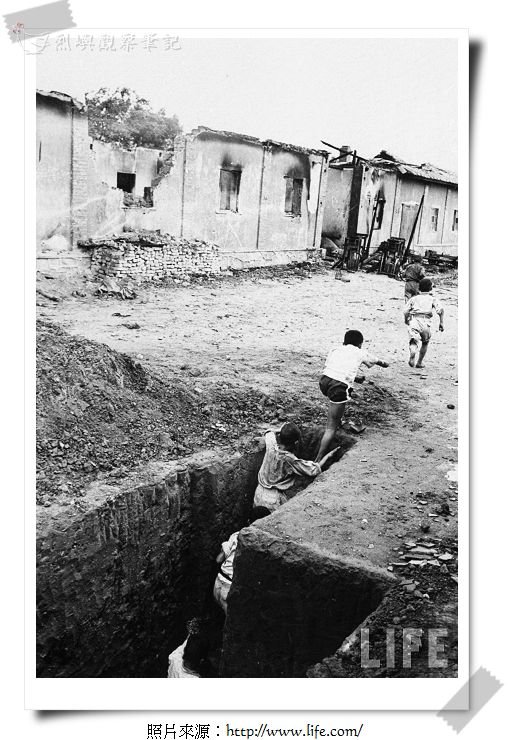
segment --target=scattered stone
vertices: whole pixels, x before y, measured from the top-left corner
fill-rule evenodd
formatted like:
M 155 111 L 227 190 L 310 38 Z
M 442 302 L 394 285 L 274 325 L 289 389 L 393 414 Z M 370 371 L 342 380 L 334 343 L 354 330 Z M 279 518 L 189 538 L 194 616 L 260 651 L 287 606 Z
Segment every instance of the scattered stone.
M 126 328 L 133 330 L 141 328 L 139 324 L 136 322 L 125 322 L 120 325 L 127 327 Z
M 436 515 L 446 516 L 450 516 L 451 514 L 450 505 L 446 502 L 444 502 L 434 510 L 438 513 Z
M 453 410 L 451 409 L 455 409 L 455 405 L 453 404 L 447 404 L 447 408 Z

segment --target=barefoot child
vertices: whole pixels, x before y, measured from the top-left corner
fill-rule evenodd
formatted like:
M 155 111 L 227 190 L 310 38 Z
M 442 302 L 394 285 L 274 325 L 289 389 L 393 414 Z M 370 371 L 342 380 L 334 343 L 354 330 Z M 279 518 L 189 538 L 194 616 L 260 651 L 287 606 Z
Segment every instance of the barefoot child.
M 335 449 L 325 457 L 317 462 L 301 459 L 296 456 L 301 438 L 300 428 L 294 423 L 290 422 L 284 424 L 279 432 L 275 433 L 270 431 L 265 434 L 265 455 L 258 474 L 258 485 L 255 492 L 253 505 L 265 507 L 272 512 L 288 501 L 287 492 L 295 483 L 299 476 L 315 477 L 322 472 L 322 467 L 325 463 L 337 450 Z
M 388 363 L 373 357 L 362 350 L 363 338 L 362 333 L 356 330 L 350 330 L 345 333 L 343 344 L 332 348 L 328 355 L 320 382 L 320 390 L 328 399 L 328 415 L 326 429 L 322 438 L 317 457 L 317 461 L 322 457 L 333 440 L 336 430 L 340 426 L 346 404 L 351 393 L 351 387 L 354 381 L 363 382 L 365 376 L 358 376 L 360 365 L 388 367 Z
M 406 305 L 404 311 L 405 322 L 408 326 L 410 355 L 409 360 L 409 366 L 420 368 L 424 367 L 422 363 L 427 351 L 431 335 L 431 325 L 434 309 L 439 317 L 439 332 L 444 330 L 443 320 L 444 310 L 440 303 L 432 294 L 432 281 L 428 278 L 423 278 L 419 284 L 419 294 L 411 298 Z M 420 344 L 420 348 L 417 363 L 414 361 Z

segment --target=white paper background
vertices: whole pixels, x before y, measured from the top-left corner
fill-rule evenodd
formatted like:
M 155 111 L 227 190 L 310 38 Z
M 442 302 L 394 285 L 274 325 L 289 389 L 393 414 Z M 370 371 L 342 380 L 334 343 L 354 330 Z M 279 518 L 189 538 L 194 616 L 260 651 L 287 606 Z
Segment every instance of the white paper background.
M 495 15 L 498 3 L 428 2 L 425 6 L 396 2 L 383 4 L 366 1 L 352 10 L 328 7 L 328 3 L 283 3 L 281 7 L 268 3 L 240 10 L 236 3 L 222 2 L 220 11 L 197 1 L 187 8 L 172 8 L 154 1 L 131 9 L 125 4 L 72 1 L 75 22 L 82 27 L 196 26 L 307 27 L 395 27 L 420 28 L 469 27 L 472 40 L 481 41 L 480 66 L 473 109 L 471 274 L 474 278 L 471 297 L 472 315 L 472 480 L 471 512 L 472 528 L 472 632 L 471 667 L 483 665 L 503 681 L 508 678 L 504 631 L 506 620 L 501 608 L 505 594 L 505 546 L 507 478 L 504 474 L 507 401 L 504 360 L 507 355 L 502 324 L 505 278 L 508 266 L 506 239 L 500 227 L 504 224 L 505 210 L 503 187 L 505 143 L 502 137 L 506 83 L 507 49 L 502 18 Z M 9 708 L 2 721 L 7 734 L 43 738 L 85 738 L 94 733 L 97 737 L 146 738 L 148 723 L 211 723 L 212 731 L 217 724 L 256 725 L 262 720 L 286 727 L 318 722 L 325 727 L 357 726 L 364 721 L 363 736 L 381 738 L 451 737 L 452 730 L 433 713 L 395 712 L 326 712 L 270 714 L 228 712 L 214 713 L 119 712 L 39 713 L 23 711 L 23 453 L 23 286 L 24 260 L 22 246 L 23 210 L 23 64 L 20 51 L 5 38 L 1 42 L 4 75 L 2 128 L 3 156 L 2 200 L 3 226 L 2 286 L 3 350 L 2 358 L 4 450 L 7 472 L 3 477 L 4 510 L 2 520 L 3 611 L 2 621 L 5 649 L 3 703 Z M 504 699 L 504 688 L 462 733 L 463 738 L 478 737 L 481 733 L 498 737 Z M 17 11 L 17 4 L 9 3 L 4 12 Z M 261 698 L 267 689 L 265 681 L 260 686 Z

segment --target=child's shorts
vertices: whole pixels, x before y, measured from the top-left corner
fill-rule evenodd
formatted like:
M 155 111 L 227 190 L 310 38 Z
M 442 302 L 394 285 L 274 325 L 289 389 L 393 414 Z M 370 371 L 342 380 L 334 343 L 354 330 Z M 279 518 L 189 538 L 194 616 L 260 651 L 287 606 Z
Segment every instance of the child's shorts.
M 333 403 L 344 403 L 349 400 L 349 387 L 346 383 L 332 379 L 323 374 L 319 382 L 319 386 L 322 393 L 324 395 Z
M 258 483 L 254 496 L 253 507 L 262 507 L 266 508 L 271 512 L 275 511 L 282 505 L 288 501 L 288 496 L 276 488 L 267 488 Z
M 413 340 L 418 342 L 421 341 L 425 343 L 429 342 L 431 335 L 431 327 L 429 322 L 421 318 L 413 316 L 410 320 L 408 329 L 409 341 Z

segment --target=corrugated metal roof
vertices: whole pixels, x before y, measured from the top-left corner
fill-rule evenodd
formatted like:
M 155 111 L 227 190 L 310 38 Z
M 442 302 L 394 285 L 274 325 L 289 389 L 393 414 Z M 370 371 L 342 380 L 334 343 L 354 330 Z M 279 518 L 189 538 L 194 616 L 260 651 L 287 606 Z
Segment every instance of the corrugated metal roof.
M 411 177 L 423 180 L 458 186 L 458 178 L 456 173 L 445 170 L 430 163 L 424 163 L 419 165 L 408 163 L 389 152 L 383 149 L 379 154 L 369 160 L 358 155 L 358 159 L 369 166 L 375 167 L 389 171 L 395 171 L 404 177 Z M 330 164 L 333 168 L 338 169 L 352 167 L 352 159 L 346 161 L 340 157 L 336 157 L 331 160 Z
M 380 154 L 367 161 L 368 164 L 385 169 L 398 171 L 401 175 L 421 179 L 449 184 L 457 185 L 458 181 L 457 174 L 438 167 L 430 163 L 425 163 L 418 165 L 407 163 L 397 158 L 384 150 Z

